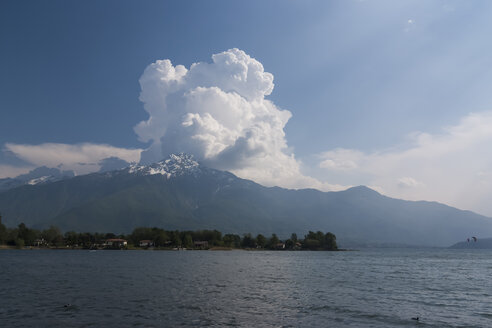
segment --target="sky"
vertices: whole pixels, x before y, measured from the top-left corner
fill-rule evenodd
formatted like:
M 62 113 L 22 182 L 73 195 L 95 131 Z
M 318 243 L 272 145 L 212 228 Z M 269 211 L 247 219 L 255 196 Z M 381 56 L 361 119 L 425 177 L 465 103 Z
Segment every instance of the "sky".
M 122 1 L 40 1 L 4 0 L 0 5 L 0 178 L 13 177 L 43 165 L 73 170 L 79 175 L 97 171 L 111 158 L 143 163 L 161 160 L 172 152 L 188 152 L 208 166 L 229 171 L 268 186 L 276 185 L 288 188 L 315 188 L 326 191 L 366 185 L 388 196 L 402 199 L 436 201 L 492 217 L 492 204 L 488 198 L 492 191 L 492 58 L 491 19 L 492 1 L 382 1 L 360 0 L 334 1 Z

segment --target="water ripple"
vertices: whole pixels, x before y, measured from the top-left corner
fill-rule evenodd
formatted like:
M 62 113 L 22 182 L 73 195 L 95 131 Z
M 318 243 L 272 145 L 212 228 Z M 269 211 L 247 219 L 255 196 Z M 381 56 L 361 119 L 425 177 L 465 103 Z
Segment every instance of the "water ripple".
M 199 327 L 299 327 L 322 326 L 347 327 L 431 327 L 490 327 L 492 284 L 489 278 L 492 265 L 492 252 L 430 249 L 432 250 L 404 250 L 365 250 L 358 252 L 246 252 L 242 251 L 222 252 L 125 252 L 103 251 L 92 253 L 84 251 L 0 251 L 0 316 L 3 327 L 99 327 L 104 325 L 124 327 L 162 327 L 166 326 Z

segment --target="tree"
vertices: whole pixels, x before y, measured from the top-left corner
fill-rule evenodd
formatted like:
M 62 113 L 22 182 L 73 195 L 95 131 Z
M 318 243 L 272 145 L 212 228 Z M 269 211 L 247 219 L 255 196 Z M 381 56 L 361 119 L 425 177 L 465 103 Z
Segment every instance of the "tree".
M 72 247 L 78 245 L 79 243 L 79 235 L 74 231 L 69 231 L 64 234 L 64 237 L 66 245 L 68 245 Z
M 24 223 L 20 223 L 18 227 L 18 238 L 23 240 L 25 245 L 33 245 L 35 240 L 38 237 L 39 233 L 37 230 L 29 229 Z
M 24 242 L 26 241 L 25 238 L 28 233 L 28 229 L 24 223 L 20 223 L 18 226 L 18 238 L 24 240 Z
M 336 237 L 333 233 L 329 232 L 328 231 L 325 235 L 325 249 L 332 250 L 337 250 L 338 248 L 336 241 Z
M 49 227 L 51 228 L 44 230 L 41 234 L 42 238 L 44 238 L 48 244 L 57 246 L 61 246 L 64 242 L 63 237 L 58 227 L 52 226 Z
M 315 232 L 309 231 L 305 238 L 303 243 L 303 247 L 314 250 L 318 250 L 322 249 L 327 250 L 337 250 L 338 248 L 336 242 L 336 236 L 329 232 L 324 234 L 320 231 Z
M 7 245 L 15 246 L 16 244 L 16 240 L 18 240 L 18 229 L 16 228 L 14 229 L 7 229 L 7 234 L 6 241 Z
M 16 239 L 15 240 L 15 246 L 18 248 L 23 248 L 25 245 L 25 243 L 23 239 L 18 238 Z
M 191 248 L 193 246 L 193 242 L 192 237 L 190 233 L 186 233 L 183 239 L 183 246 L 186 248 Z
M 179 231 L 175 231 L 171 232 L 171 240 L 173 245 L 179 247 L 181 247 L 182 243 L 180 236 L 180 235 Z
M 244 248 L 254 248 L 255 246 L 255 241 L 251 234 L 249 233 L 245 234 L 244 235 L 241 242 L 241 246 Z
M 316 250 L 320 248 L 321 246 L 321 245 L 320 241 L 316 239 L 312 239 L 306 238 L 304 241 L 303 245 L 305 249 L 306 248 L 312 250 Z
M 143 227 L 138 227 L 133 230 L 133 231 L 130 237 L 131 242 L 135 245 L 138 245 L 140 240 L 152 240 L 153 238 L 153 232 L 151 228 Z
M 225 246 L 235 248 L 239 248 L 241 245 L 241 238 L 239 235 L 235 234 L 226 234 L 225 236 L 224 234 L 223 241 Z
M 5 244 L 7 240 L 7 229 L 5 225 L 3 223 L 2 225 L 1 219 L 2 217 L 0 213 L 0 244 Z
M 106 233 L 104 236 L 105 241 L 106 240 L 109 239 L 113 239 L 117 237 L 114 233 Z
M 159 247 L 166 246 L 168 241 L 170 239 L 168 235 L 165 231 L 160 229 L 160 231 L 158 231 L 155 233 L 153 241 L 155 246 Z
M 303 244 L 303 247 L 309 249 L 313 250 L 318 249 L 321 247 L 321 243 L 318 239 L 318 235 L 314 232 L 313 231 L 309 231 L 307 235 L 305 236 Z
M 221 232 L 217 230 L 213 230 L 211 233 L 211 237 L 212 237 L 210 241 L 212 245 L 223 245 L 223 241 L 222 234 Z
M 261 234 L 258 234 L 256 238 L 256 245 L 262 248 L 264 248 L 266 246 L 267 242 L 266 237 Z
M 102 244 L 107 240 L 106 235 L 106 234 L 96 232 L 96 233 L 93 234 L 89 233 L 89 235 L 91 239 L 92 243 L 97 244 Z
M 293 249 L 295 245 L 295 243 L 290 239 L 289 239 L 285 241 L 285 248 L 288 249 Z
M 272 234 L 272 235 L 268 241 L 268 245 L 267 243 L 268 248 L 273 249 L 275 249 L 280 241 L 276 234 Z
M 87 233 L 79 233 L 77 238 L 79 243 L 80 244 L 85 248 L 91 248 L 92 244 L 95 243 L 95 238 L 92 234 L 85 232 Z

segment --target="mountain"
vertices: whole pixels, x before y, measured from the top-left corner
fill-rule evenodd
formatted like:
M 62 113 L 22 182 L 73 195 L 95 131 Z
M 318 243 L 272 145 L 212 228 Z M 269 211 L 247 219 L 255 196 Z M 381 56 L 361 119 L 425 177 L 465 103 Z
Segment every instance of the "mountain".
M 225 233 L 276 233 L 281 237 L 287 237 L 293 232 L 303 235 L 309 230 L 331 231 L 336 234 L 341 245 L 368 243 L 402 244 L 436 246 L 448 246 L 468 235 L 492 235 L 492 219 L 467 211 L 463 211 L 438 203 L 421 201 L 417 202 L 394 199 L 382 195 L 366 187 L 361 186 L 338 192 L 323 192 L 313 189 L 291 190 L 276 187 L 268 188 L 248 180 L 241 179 L 230 173 L 208 168 L 198 163 L 189 155 L 180 154 L 163 161 L 146 166 L 134 164 L 124 169 L 75 177 L 54 182 L 34 185 L 24 185 L 0 193 L 0 209 L 5 225 L 13 226 L 23 222 L 32 227 L 45 228 L 52 224 L 59 226 L 62 230 L 89 231 L 124 233 L 131 232 L 136 226 L 156 226 L 171 230 L 217 229 Z
M 0 179 L 0 192 L 4 191 L 24 185 L 32 185 L 43 184 L 57 181 L 69 178 L 74 177 L 74 171 L 63 171 L 56 168 L 50 168 L 43 166 L 35 169 L 26 174 L 20 175 L 14 178 L 8 178 Z
M 457 249 L 492 249 L 492 238 L 485 238 L 477 239 L 475 242 L 473 239 L 468 237 L 466 241 L 459 242 L 451 246 L 450 248 Z
M 14 178 L 6 178 L 0 179 L 0 192 L 4 191 L 25 185 L 32 185 L 48 183 L 71 178 L 75 176 L 74 172 L 70 170 L 61 170 L 57 168 L 50 168 L 43 166 L 35 169 L 26 174 L 20 175 Z M 101 173 L 121 169 L 129 166 L 130 163 L 116 157 L 110 157 L 104 159 L 99 162 L 100 168 L 98 172 Z

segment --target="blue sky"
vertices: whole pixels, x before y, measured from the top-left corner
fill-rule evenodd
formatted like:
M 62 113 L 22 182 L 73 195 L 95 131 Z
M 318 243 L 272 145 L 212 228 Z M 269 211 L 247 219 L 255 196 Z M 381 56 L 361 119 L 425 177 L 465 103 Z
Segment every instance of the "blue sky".
M 492 189 L 492 160 L 489 127 L 492 105 L 492 42 L 490 37 L 492 2 L 486 1 L 129 1 L 7 1 L 0 2 L 0 146 L 0 177 L 13 176 L 39 165 L 55 165 L 38 154 L 56 152 L 55 158 L 66 168 L 80 169 L 69 164 L 86 160 L 92 164 L 103 157 L 117 156 L 127 160 L 138 159 L 135 151 L 155 146 L 153 141 L 142 142 L 133 127 L 152 116 L 139 99 L 141 88 L 139 80 L 148 66 L 158 60 L 169 59 L 174 66 L 203 62 L 212 63 L 211 56 L 236 47 L 264 66 L 264 71 L 273 74 L 274 90 L 263 97 L 275 105 L 274 116 L 286 110 L 291 113 L 290 120 L 275 131 L 286 134 L 270 142 L 280 148 L 267 149 L 270 159 L 246 158 L 243 164 L 224 161 L 224 156 L 209 158 L 209 163 L 268 185 L 291 181 L 286 187 L 314 187 L 326 190 L 335 190 L 363 183 L 390 196 L 416 200 L 435 200 L 492 216 L 492 207 L 484 196 Z M 284 175 L 270 172 L 274 161 L 293 168 Z M 87 154 L 76 160 L 63 158 L 77 152 Z M 297 173 L 305 178 L 299 180 L 291 177 Z M 291 162 L 283 153 L 295 159 Z

